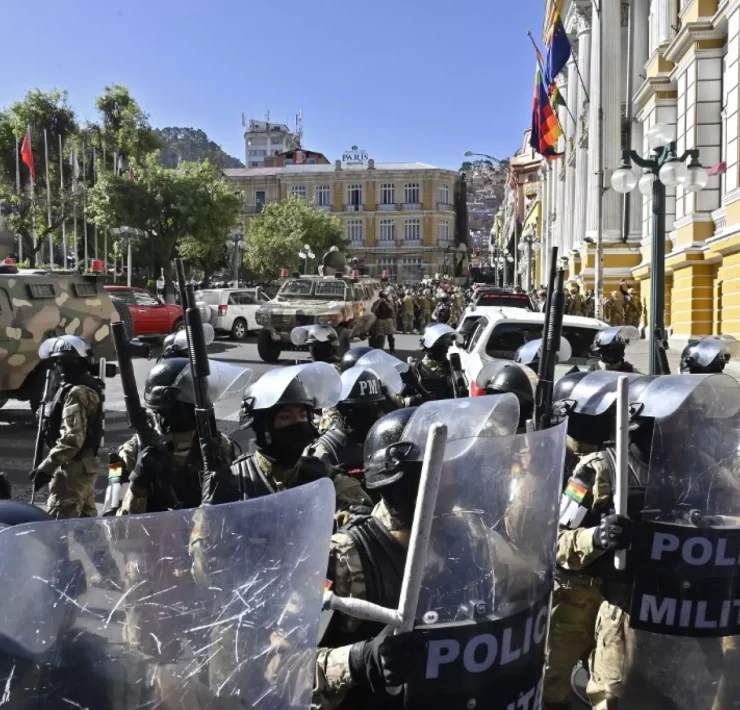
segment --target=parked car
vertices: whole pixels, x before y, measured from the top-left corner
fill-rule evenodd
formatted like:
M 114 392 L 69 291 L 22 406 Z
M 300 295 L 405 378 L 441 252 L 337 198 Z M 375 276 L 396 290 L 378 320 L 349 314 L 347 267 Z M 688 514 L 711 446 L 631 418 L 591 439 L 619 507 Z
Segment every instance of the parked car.
M 176 331 L 183 326 L 183 310 L 181 306 L 176 304 L 168 304 L 144 289 L 136 287 L 106 285 L 104 290 L 111 296 L 126 304 L 132 317 L 133 337 L 148 337 L 163 336 Z
M 458 327 L 458 332 L 463 336 L 461 345 L 454 345 L 451 352 L 459 352 L 462 366 L 469 382 L 474 382 L 481 369 L 494 359 L 513 359 L 518 349 L 526 343 L 542 337 L 545 314 L 527 311 L 523 309 L 492 306 L 480 306 L 465 312 Z M 569 341 L 573 356 L 565 363 L 556 367 L 556 379 L 574 366 L 586 369 L 599 360 L 591 354 L 590 349 L 596 334 L 608 324 L 592 318 L 564 315 L 563 320 L 562 335 Z
M 469 308 L 481 306 L 497 306 L 509 308 L 520 308 L 530 311 L 534 311 L 531 301 L 528 295 L 524 293 L 517 293 L 511 290 L 485 285 L 474 290 L 472 296 Z
M 249 331 L 261 329 L 261 325 L 256 321 L 256 312 L 259 307 L 271 300 L 258 288 L 218 288 L 200 290 L 195 293 L 196 303 L 200 310 L 203 321 L 212 325 L 217 334 L 229 334 L 233 340 L 243 340 Z

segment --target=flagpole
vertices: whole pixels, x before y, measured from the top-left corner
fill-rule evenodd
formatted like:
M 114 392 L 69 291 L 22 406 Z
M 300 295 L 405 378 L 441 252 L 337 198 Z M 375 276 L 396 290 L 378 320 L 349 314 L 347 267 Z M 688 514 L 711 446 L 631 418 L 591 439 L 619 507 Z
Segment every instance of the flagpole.
M 104 232 L 104 271 L 106 280 L 108 276 L 108 229 L 106 228 Z M 104 142 L 102 147 L 103 155 L 103 165 L 104 171 L 106 168 L 106 153 L 105 144 Z
M 532 34 L 529 30 L 527 33 L 535 49 L 537 58 L 543 78 L 547 83 L 547 75 L 542 60 L 540 51 L 536 44 L 536 43 Z M 575 125 L 577 123 L 575 118 L 562 95 L 560 94 L 559 98 Z M 557 119 L 557 112 L 555 109 L 554 112 Z M 555 77 L 552 78 L 554 84 Z M 552 104 L 552 100 L 550 100 L 551 106 Z M 549 94 L 548 97 L 550 99 Z
M 73 164 L 72 185 L 72 189 L 74 197 L 73 208 L 73 247 L 75 271 L 79 271 L 78 240 L 78 226 L 77 222 L 78 218 L 77 190 L 78 168 L 75 143 L 73 138 L 72 145 L 72 158 Z
M 83 228 L 84 250 L 84 270 L 87 271 L 88 267 L 88 236 L 87 213 L 87 196 L 86 163 L 87 156 L 86 149 L 86 144 L 83 138 L 82 149 L 83 187 Z
M 64 194 L 64 182 L 63 159 L 63 143 L 61 133 L 59 135 L 59 157 L 60 179 L 60 203 L 61 203 L 64 216 L 61 227 L 62 231 L 62 267 L 65 271 L 68 267 L 67 258 L 66 216 L 66 211 L 63 204 Z
M 17 133 L 17 126 L 14 125 L 13 129 L 15 141 L 15 158 L 16 180 L 16 194 L 19 204 L 19 210 L 20 212 L 21 190 L 20 165 L 19 154 L 19 145 Z M 23 260 L 23 239 L 22 234 L 19 234 L 18 239 L 18 253 L 17 251 L 19 265 Z
M 94 234 L 94 256 L 95 260 L 98 260 L 98 230 L 97 223 L 93 224 Z M 93 144 L 93 160 L 92 167 L 93 173 L 92 177 L 93 185 L 95 185 L 96 179 L 96 171 L 97 167 L 96 162 L 96 149 Z
M 47 226 L 49 229 L 48 239 L 49 251 L 49 261 L 50 267 L 54 267 L 53 248 L 53 238 L 51 230 L 52 226 L 51 207 L 51 192 L 49 166 L 48 153 L 48 132 L 44 128 L 45 171 L 47 200 Z
M 35 167 L 30 169 L 30 186 L 31 208 L 31 235 L 34 253 L 39 255 L 40 251 L 37 238 L 36 227 L 35 200 L 35 178 L 34 180 Z M 28 143 L 32 150 L 31 141 L 30 126 L 27 126 L 27 130 L 26 135 L 28 139 Z

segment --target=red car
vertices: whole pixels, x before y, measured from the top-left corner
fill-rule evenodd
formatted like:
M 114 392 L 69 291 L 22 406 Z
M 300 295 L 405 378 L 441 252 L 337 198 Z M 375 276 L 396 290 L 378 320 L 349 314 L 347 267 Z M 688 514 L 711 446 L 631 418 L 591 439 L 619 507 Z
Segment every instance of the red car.
M 145 336 L 164 336 L 179 329 L 184 324 L 182 306 L 174 304 L 167 304 L 146 290 L 141 288 L 124 286 L 105 286 L 104 288 L 111 296 L 119 299 L 127 305 L 132 316 L 134 337 Z

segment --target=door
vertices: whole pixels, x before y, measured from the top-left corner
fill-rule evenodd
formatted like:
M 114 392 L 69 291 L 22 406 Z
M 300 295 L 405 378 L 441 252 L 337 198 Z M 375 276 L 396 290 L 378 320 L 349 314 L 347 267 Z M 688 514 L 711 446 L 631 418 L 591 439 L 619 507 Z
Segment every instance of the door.
M 169 332 L 167 320 L 167 310 L 159 301 L 148 292 L 142 289 L 138 289 L 134 291 L 134 300 L 135 304 L 132 310 L 135 310 L 141 323 L 141 334 L 150 335 L 161 334 Z

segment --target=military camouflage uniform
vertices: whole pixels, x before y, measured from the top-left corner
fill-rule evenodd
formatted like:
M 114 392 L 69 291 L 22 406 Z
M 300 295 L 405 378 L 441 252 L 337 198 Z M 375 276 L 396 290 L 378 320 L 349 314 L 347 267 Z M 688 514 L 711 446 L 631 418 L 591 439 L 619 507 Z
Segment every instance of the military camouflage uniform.
M 622 298 L 622 294 L 618 291 L 612 293 L 612 298 L 606 301 L 604 304 L 603 312 L 604 320 L 613 326 L 619 326 L 625 324 L 624 304 Z
M 83 385 L 75 385 L 67 392 L 62 409 L 59 435 L 45 458 L 38 466 L 39 470 L 52 476 L 47 506 L 49 514 L 58 519 L 81 517 L 95 517 L 97 513 L 95 502 L 95 485 L 100 465 L 96 450 L 100 442 L 87 442 L 87 446 L 94 446 L 95 450 L 85 447 L 89 432 L 89 426 L 93 425 L 94 419 L 100 416 L 101 401 L 97 391 Z
M 402 315 L 403 333 L 407 334 L 413 332 L 414 328 L 414 298 L 408 293 L 403 299 L 401 306 Z
M 428 296 L 424 295 L 419 300 L 420 309 L 419 328 L 420 332 L 423 332 L 424 328 L 430 323 L 431 319 L 433 304 L 431 300 Z
M 580 293 L 577 284 L 572 284 L 568 302 L 568 311 L 569 315 L 578 316 L 586 316 L 586 303 Z
M 349 655 L 351 644 L 336 648 L 319 648 L 317 656 L 317 673 L 312 707 L 328 710 L 338 707 L 349 690 L 354 686 L 349 667 Z M 337 596 L 367 599 L 367 593 L 361 559 L 353 541 L 347 533 L 340 531 L 332 536 L 330 548 L 330 568 L 333 568 L 332 590 Z M 394 516 L 382 500 L 373 510 L 372 515 L 404 548 L 408 547 L 410 529 Z M 339 622 L 341 632 L 346 634 L 355 633 L 364 621 L 341 614 Z

